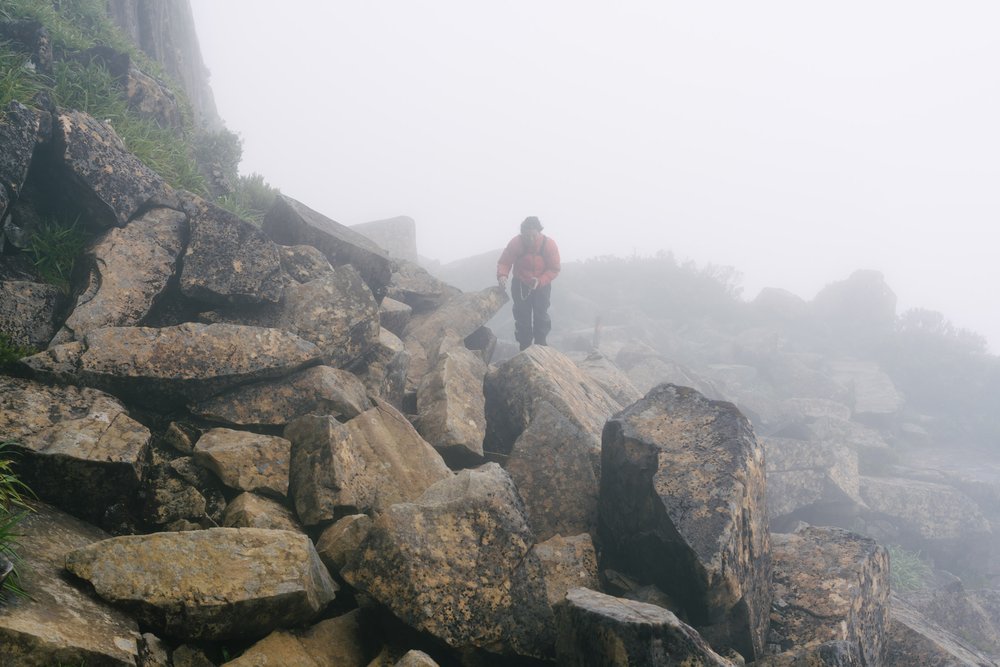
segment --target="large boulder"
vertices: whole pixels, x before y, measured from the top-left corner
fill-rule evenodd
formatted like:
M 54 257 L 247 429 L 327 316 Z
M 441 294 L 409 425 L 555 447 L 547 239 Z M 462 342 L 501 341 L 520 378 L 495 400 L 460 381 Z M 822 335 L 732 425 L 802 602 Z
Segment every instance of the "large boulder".
M 274 499 L 267 498 L 248 492 L 243 492 L 226 505 L 222 523 L 224 527 L 247 528 L 260 528 L 278 530 L 288 530 L 296 532 L 304 532 L 293 512 Z
M 379 308 L 380 324 L 382 328 L 391 331 L 394 335 L 398 336 L 402 335 L 412 315 L 413 309 L 407 304 L 389 297 L 385 297 L 382 301 Z
M 26 380 L 0 376 L 0 441 L 12 441 L 20 455 L 17 462 L 19 475 L 39 497 L 85 519 L 99 523 L 110 506 L 131 504 L 142 478 L 151 438 L 149 430 L 128 416 L 124 406 L 117 400 L 99 391 L 72 387 L 50 387 Z
M 845 514 L 855 505 L 863 505 L 860 499 L 857 452 L 844 445 L 834 441 L 818 442 L 784 438 L 767 437 L 759 439 L 766 450 L 768 512 L 772 522 L 777 522 L 783 517 L 802 510 L 819 511 L 838 510 Z
M 57 330 L 57 317 L 63 302 L 63 295 L 59 288 L 55 286 L 36 282 L 15 280 L 10 281 L 0 280 L 0 333 L 8 338 L 13 344 L 24 347 L 45 348 Z
M 576 362 L 577 366 L 593 379 L 615 400 L 622 406 L 627 406 L 641 399 L 643 395 L 632 383 L 627 374 L 604 355 L 597 351 L 593 351 L 583 359 Z
M 827 363 L 827 372 L 830 377 L 847 388 L 854 414 L 861 416 L 883 416 L 895 414 L 903 407 L 905 400 L 896 388 L 892 381 L 876 362 L 847 360 L 838 360 Z
M 560 665 L 584 666 L 611 665 L 617 666 L 644 665 L 719 667 L 735 667 L 733 662 L 717 654 L 694 629 L 681 621 L 669 610 L 653 605 L 614 597 L 581 587 L 572 589 L 567 593 L 565 601 L 556 607 L 557 631 L 557 660 Z
M 211 471 L 228 487 L 241 491 L 255 492 L 270 496 L 283 497 L 287 494 L 288 486 L 291 443 L 280 437 L 222 428 L 214 428 L 203 434 L 195 444 L 194 461 Z
M 476 354 L 450 339 L 452 343 L 439 353 L 433 366 L 420 382 L 416 395 L 418 417 L 416 424 L 421 436 L 435 447 L 447 461 L 459 464 L 482 462 L 483 451 L 482 446 L 486 428 L 485 409 L 485 399 L 483 395 L 483 379 L 487 371 L 487 366 Z
M 506 455 L 534 417 L 536 403 L 546 401 L 587 436 L 585 443 L 595 457 L 599 454 L 601 432 L 607 419 L 623 407 L 567 357 L 553 348 L 544 346 L 532 346 L 489 371 L 484 379 L 484 391 L 486 402 L 487 429 L 484 450 Z
M 585 588 L 598 589 L 599 582 L 596 550 L 591 536 L 586 533 L 565 537 L 557 535 L 536 544 L 533 549 L 534 555 L 540 560 L 544 573 L 548 603 L 553 607 L 565 599 L 567 592 L 574 588 Z
M 425 313 L 441 307 L 449 300 L 461 294 L 460 290 L 436 278 L 424 269 L 412 261 L 396 261 L 396 271 L 392 275 L 392 281 L 388 289 L 387 296 L 410 307 L 412 313 Z
M 294 246 L 279 246 L 279 255 L 283 269 L 295 282 L 306 283 L 333 271 L 333 268 L 321 251 L 309 245 L 296 245 Z
M 42 112 L 25 106 L 13 100 L 4 110 L 0 111 L 0 145 L 4 146 L 4 150 L 0 153 L 0 191 L 4 191 L 12 200 L 18 197 L 26 179 L 36 145 L 39 141 L 42 128 Z M 6 212 L 0 207 L 0 220 Z
M 928 619 L 916 609 L 897 596 L 893 596 L 891 603 L 891 625 L 886 638 L 885 659 L 881 664 L 887 667 L 952 667 L 956 666 L 995 667 L 999 664 L 995 659 L 983 653 L 968 641 L 940 627 Z
M 348 513 L 384 511 L 393 504 L 414 500 L 436 482 L 451 475 L 437 451 L 423 440 L 404 416 L 387 404 L 381 403 L 344 424 L 328 416 L 306 415 L 286 426 L 284 435 L 292 444 L 289 495 L 302 522 L 308 526 L 331 520 Z
M 150 311 L 155 301 L 166 291 L 168 283 L 174 274 L 178 257 L 182 249 L 186 230 L 186 216 L 182 213 L 168 208 L 155 208 L 130 223 L 127 227 L 112 229 L 96 241 L 86 253 L 88 281 L 78 297 L 71 313 L 53 342 L 60 343 L 82 339 L 89 331 L 106 326 L 137 326 Z
M 83 112 L 59 108 L 54 119 L 54 150 L 56 158 L 65 168 L 65 182 L 76 205 L 87 213 L 87 217 L 100 227 L 124 226 L 142 209 L 152 202 L 170 199 L 171 190 L 164 180 L 128 151 L 109 123 L 99 121 Z
M 599 519 L 599 532 L 609 567 L 655 585 L 672 597 L 687 612 L 690 622 L 718 649 L 733 648 L 750 660 L 763 654 L 770 604 L 771 561 L 765 491 L 764 451 L 755 438 L 749 423 L 732 404 L 709 400 L 691 388 L 660 385 L 640 401 L 609 420 L 603 434 Z
M 458 649 L 480 648 L 494 653 L 515 654 L 541 658 L 553 656 L 552 613 L 547 600 L 542 567 L 531 549 L 534 539 L 512 481 L 498 465 L 490 463 L 476 469 L 465 470 L 430 487 L 417 501 L 393 505 L 376 517 L 367 538 L 340 573 L 348 583 L 388 607 L 393 614 L 407 624 Z
M 774 598 L 769 642 L 786 651 L 818 646 L 829 642 L 844 641 L 851 647 L 860 665 L 882 665 L 889 622 L 889 553 L 873 540 L 840 529 L 807 527 L 792 534 L 775 534 L 771 536 L 774 568 Z
M 295 626 L 313 619 L 334 597 L 337 588 L 306 535 L 292 532 L 249 528 L 214 528 L 206 530 L 122 536 L 105 540 L 71 551 L 66 558 L 66 569 L 91 583 L 99 596 L 132 612 L 141 622 L 166 635 L 184 640 L 217 640 L 264 635 L 278 628 Z
M 25 358 L 22 362 L 39 377 L 100 388 L 150 407 L 165 408 L 172 405 L 201 400 L 241 384 L 289 374 L 321 360 L 322 352 L 313 344 L 291 333 L 275 329 L 225 324 L 186 323 L 179 326 L 159 328 L 133 327 L 106 327 L 89 332 L 83 341 L 58 345 L 45 352 Z
M 366 667 L 374 656 L 370 648 L 360 609 L 356 609 L 345 614 L 322 621 L 304 630 L 276 631 L 248 648 L 240 657 L 225 663 L 225 667 L 299 666 L 304 667 Z
M 258 425 L 282 426 L 305 414 L 329 415 L 344 420 L 349 419 L 372 407 L 361 380 L 351 373 L 327 366 L 315 366 L 283 378 L 242 386 L 191 406 L 193 414 L 212 420 L 245 426 Z
M 412 340 L 420 344 L 427 353 L 432 353 L 446 336 L 453 334 L 463 339 L 477 330 L 488 322 L 509 299 L 505 291 L 495 286 L 477 292 L 465 293 L 454 296 L 438 308 L 432 311 L 413 315 L 405 331 L 404 340 Z
M 286 245 L 304 244 L 313 246 L 321 251 L 335 268 L 349 263 L 356 268 L 375 296 L 376 300 L 380 300 L 385 296 L 392 272 L 392 262 L 384 250 L 363 235 L 322 215 L 290 197 L 278 195 L 272 207 L 265 216 L 263 223 L 263 231 L 277 242 Z

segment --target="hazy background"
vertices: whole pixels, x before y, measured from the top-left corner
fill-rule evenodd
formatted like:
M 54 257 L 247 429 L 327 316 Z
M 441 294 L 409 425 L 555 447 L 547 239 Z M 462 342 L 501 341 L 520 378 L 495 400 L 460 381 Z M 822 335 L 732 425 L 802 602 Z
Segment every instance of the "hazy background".
M 783 287 L 809 300 L 823 286 L 862 268 L 880 269 L 899 298 L 899 310 L 917 306 L 940 310 L 955 324 L 985 334 L 994 353 L 1000 351 L 998 224 L 1000 214 L 1000 2 L 623 2 L 514 2 L 404 1 L 354 2 L 190 0 L 221 117 L 244 139 L 243 173 L 258 172 L 280 190 L 346 225 L 405 214 L 416 219 L 419 253 L 446 262 L 503 246 L 526 215 L 538 215 L 568 262 L 606 254 L 625 256 L 671 249 L 680 259 L 733 266 L 743 274 L 744 297 L 751 300 L 763 286 Z

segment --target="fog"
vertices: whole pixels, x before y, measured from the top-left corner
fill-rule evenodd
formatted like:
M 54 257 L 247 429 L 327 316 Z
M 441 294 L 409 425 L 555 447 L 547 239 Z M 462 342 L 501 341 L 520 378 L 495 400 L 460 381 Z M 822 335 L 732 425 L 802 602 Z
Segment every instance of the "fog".
M 861 268 L 880 269 L 899 298 L 899 312 L 916 306 L 942 311 L 953 323 L 985 335 L 994 353 L 1000 351 L 1000 317 L 993 291 L 1000 282 L 996 225 L 1000 217 L 1000 84 L 999 5 L 992 2 L 764 3 L 558 2 L 465 3 L 453 1 L 344 3 L 191 0 L 220 115 L 244 141 L 243 173 L 259 173 L 280 190 L 346 225 L 406 214 L 416 220 L 420 255 L 445 262 L 502 247 L 526 215 L 538 215 L 568 261 L 603 255 L 648 255 L 662 249 L 698 263 L 731 265 L 741 272 L 744 298 L 752 299 L 764 286 L 783 287 L 809 300 L 823 286 Z M 484 286 L 492 280 L 493 267 L 485 267 Z

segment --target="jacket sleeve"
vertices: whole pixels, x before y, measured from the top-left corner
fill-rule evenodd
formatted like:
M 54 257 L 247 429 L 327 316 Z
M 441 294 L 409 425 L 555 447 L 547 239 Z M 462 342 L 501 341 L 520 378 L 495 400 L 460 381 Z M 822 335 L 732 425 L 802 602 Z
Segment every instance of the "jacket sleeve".
M 561 269 L 560 254 L 557 246 L 554 240 L 548 237 L 543 250 L 543 255 L 545 262 L 545 269 L 539 279 L 539 285 L 544 286 L 550 284 L 557 276 Z
M 497 266 L 497 278 L 501 277 L 509 277 L 511 269 L 519 254 L 518 245 L 518 237 L 514 237 L 507 245 L 500 257 Z

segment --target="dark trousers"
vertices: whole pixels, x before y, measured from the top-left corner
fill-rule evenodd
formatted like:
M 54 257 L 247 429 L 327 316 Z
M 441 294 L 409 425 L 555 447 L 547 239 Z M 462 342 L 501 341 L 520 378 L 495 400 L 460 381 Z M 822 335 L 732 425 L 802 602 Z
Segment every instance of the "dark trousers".
M 522 351 L 532 344 L 546 345 L 546 337 L 551 329 L 551 320 L 548 314 L 548 309 L 550 304 L 551 284 L 531 290 L 529 285 L 522 284 L 517 278 L 513 278 L 511 284 L 511 292 L 513 303 L 513 314 L 515 322 L 515 337 Z

